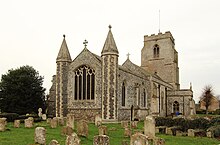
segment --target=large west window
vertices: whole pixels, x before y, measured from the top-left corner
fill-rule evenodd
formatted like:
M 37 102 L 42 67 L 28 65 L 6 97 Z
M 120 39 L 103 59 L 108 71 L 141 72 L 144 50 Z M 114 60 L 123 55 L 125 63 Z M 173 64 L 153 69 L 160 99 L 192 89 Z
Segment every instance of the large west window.
M 94 100 L 95 92 L 95 70 L 87 66 L 84 65 L 80 67 L 75 71 L 75 80 L 74 84 L 75 88 L 74 92 L 74 99 L 77 100 Z

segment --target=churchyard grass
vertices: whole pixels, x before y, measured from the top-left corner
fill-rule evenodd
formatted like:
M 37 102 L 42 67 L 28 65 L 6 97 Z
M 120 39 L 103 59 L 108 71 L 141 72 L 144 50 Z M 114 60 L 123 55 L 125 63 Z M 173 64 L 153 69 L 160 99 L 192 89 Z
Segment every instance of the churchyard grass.
M 47 122 L 40 122 L 34 124 L 34 128 L 24 128 L 24 124 L 22 123 L 20 127 L 21 128 L 15 128 L 13 127 L 13 123 L 8 123 L 7 126 L 7 131 L 3 132 L 0 132 L 0 145 L 29 145 L 34 144 L 34 129 L 39 126 L 47 128 L 46 129 L 46 141 L 48 145 L 52 139 L 56 139 L 60 144 L 61 145 L 65 145 L 65 141 L 66 137 L 61 135 L 61 133 L 62 127 L 60 126 L 54 129 L 50 128 L 51 127 L 45 123 Z M 161 134 L 157 134 L 157 136 L 158 136 L 165 139 L 166 143 L 166 145 L 216 145 L 220 144 L 220 141 L 217 140 L 204 137 L 182 137 L 166 135 Z M 104 124 L 108 129 L 108 135 L 110 138 L 110 144 L 113 145 L 121 145 L 123 139 L 128 141 L 131 139 L 123 136 L 124 132 L 124 130 L 121 126 L 121 124 L 116 123 L 112 123 L 110 124 Z M 89 123 L 89 133 L 88 138 L 82 137 L 80 137 L 82 145 L 92 145 L 93 143 L 93 137 L 98 134 L 98 129 L 93 123 Z M 138 130 L 142 130 L 143 128 L 143 122 L 139 122 L 137 127 L 139 128 L 131 130 L 134 132 Z

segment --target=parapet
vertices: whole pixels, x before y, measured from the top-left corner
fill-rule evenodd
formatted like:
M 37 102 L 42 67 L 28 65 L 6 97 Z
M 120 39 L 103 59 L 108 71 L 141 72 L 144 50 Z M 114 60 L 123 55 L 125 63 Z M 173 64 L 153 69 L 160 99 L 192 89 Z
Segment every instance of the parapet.
M 150 41 L 154 40 L 155 41 L 161 39 L 170 38 L 173 43 L 174 43 L 175 40 L 172 35 L 170 31 L 168 31 L 164 33 L 152 34 L 150 36 L 146 35 L 144 37 L 144 41 Z

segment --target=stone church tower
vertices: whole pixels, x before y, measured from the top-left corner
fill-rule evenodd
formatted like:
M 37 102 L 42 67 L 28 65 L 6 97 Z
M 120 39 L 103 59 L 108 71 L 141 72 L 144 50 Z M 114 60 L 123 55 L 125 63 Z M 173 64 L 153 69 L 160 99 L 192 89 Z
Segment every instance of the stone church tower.
M 56 74 L 56 115 L 57 117 L 61 117 L 66 116 L 67 112 L 67 95 L 68 97 L 67 91 L 68 73 L 68 69 L 69 65 L 72 61 L 68 48 L 66 43 L 65 36 L 64 34 L 63 37 L 63 41 L 56 60 L 57 67 Z
M 118 80 L 117 76 L 118 78 L 118 50 L 114 39 L 111 30 L 111 26 L 109 26 L 109 31 L 101 53 L 102 61 L 102 118 L 107 121 L 114 121 L 118 118 L 117 115 L 117 94 L 118 86 L 117 84 Z
M 149 35 L 144 36 L 144 46 L 141 52 L 141 67 L 152 73 L 154 73 L 161 77 L 163 80 L 169 83 L 173 86 L 176 91 L 180 88 L 179 85 L 179 75 L 178 58 L 178 54 L 176 50 L 175 49 L 175 44 L 174 39 L 171 33 L 169 32 L 163 33 L 165 34 L 159 33 L 158 35 L 152 34 L 154 35 L 148 36 Z

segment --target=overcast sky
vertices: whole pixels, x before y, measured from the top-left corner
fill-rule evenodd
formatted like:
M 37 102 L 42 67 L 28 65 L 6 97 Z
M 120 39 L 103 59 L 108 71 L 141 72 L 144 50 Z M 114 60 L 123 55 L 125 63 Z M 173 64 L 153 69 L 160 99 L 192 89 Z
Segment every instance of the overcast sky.
M 192 82 L 194 94 L 194 99 L 197 101 L 205 85 L 212 85 L 216 95 L 220 95 L 220 36 L 220 1 L 218 0 L 121 0 L 6 0 L 1 0 L 0 7 L 0 75 L 5 74 L 9 69 L 27 65 L 33 66 L 44 78 L 44 87 L 46 87 L 48 94 L 51 83 L 52 75 L 56 74 L 56 59 L 64 34 L 66 35 L 66 41 L 73 60 L 84 48 L 83 41 L 88 39 L 88 44 L 87 48 L 94 53 L 100 55 L 108 32 L 108 25 L 112 24 L 112 30 L 119 52 L 119 63 L 122 64 L 126 59 L 126 54 L 130 53 L 130 60 L 139 66 L 141 63 L 141 50 L 143 46 L 144 35 L 158 34 L 159 28 L 159 9 L 160 11 L 160 29 L 162 33 L 170 31 L 175 39 L 175 47 L 179 55 L 180 87 L 187 90 L 190 86 L 190 82 Z

